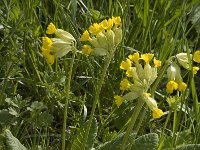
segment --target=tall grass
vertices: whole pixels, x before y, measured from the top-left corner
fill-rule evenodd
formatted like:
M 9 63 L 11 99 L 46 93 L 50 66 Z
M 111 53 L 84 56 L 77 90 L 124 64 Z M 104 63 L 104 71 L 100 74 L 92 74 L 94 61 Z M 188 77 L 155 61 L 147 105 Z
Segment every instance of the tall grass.
M 200 144 L 199 104 L 198 100 L 199 94 L 199 72 L 194 77 L 191 71 L 187 71 L 182 68 L 182 76 L 184 80 L 188 84 L 188 88 L 181 96 L 180 107 L 183 111 L 171 110 L 166 100 L 169 95 L 166 94 L 165 87 L 167 80 L 166 71 L 170 57 L 182 52 L 189 54 L 200 48 L 199 35 L 199 4 L 198 0 L 176 0 L 158 0 L 154 1 L 144 0 L 104 0 L 100 1 L 84 0 L 45 0 L 41 1 L 37 0 L 1 0 L 0 4 L 0 116 L 0 129 L 1 137 L 0 148 L 5 149 L 8 144 L 5 139 L 6 135 L 5 129 L 9 129 L 16 138 L 25 146 L 29 149 L 61 149 L 61 141 L 64 107 L 66 96 L 66 81 L 69 80 L 67 75 L 70 70 L 69 66 L 72 58 L 72 53 L 67 54 L 64 58 L 58 59 L 52 66 L 47 64 L 41 53 L 41 37 L 45 35 L 47 25 L 52 22 L 59 28 L 63 29 L 71 33 L 77 39 L 77 53 L 73 64 L 71 85 L 70 89 L 67 115 L 66 134 L 65 141 L 66 145 L 66 149 L 72 149 L 78 138 L 82 139 L 79 133 L 83 133 L 91 112 L 95 114 L 91 117 L 96 119 L 96 125 L 94 120 L 90 119 L 91 127 L 89 133 L 98 125 L 97 136 L 93 142 L 95 148 L 104 143 L 119 137 L 129 128 L 129 133 L 126 138 L 130 138 L 134 132 L 138 134 L 133 139 L 149 133 L 157 133 L 159 140 L 159 144 L 156 149 L 175 148 L 182 145 L 193 144 Z M 153 84 L 150 90 L 154 98 L 158 100 L 159 107 L 165 111 L 165 115 L 160 119 L 152 119 L 150 112 L 146 105 L 142 106 L 143 111 L 138 112 L 138 116 L 130 127 L 131 117 L 137 105 L 137 101 L 127 102 L 122 105 L 118 108 L 114 101 L 114 95 L 120 94 L 120 80 L 125 77 L 123 71 L 119 67 L 122 60 L 136 51 L 143 53 L 154 53 L 157 58 L 162 61 L 162 66 L 158 71 L 158 78 Z M 81 35 L 93 22 L 99 22 L 113 16 L 121 16 L 122 22 L 123 38 L 114 55 L 106 72 L 101 89 L 98 91 L 100 76 L 102 72 L 105 59 L 102 57 L 86 56 L 81 54 L 81 49 L 83 44 L 79 41 Z M 97 106 L 92 105 L 95 98 L 97 101 Z M 190 68 L 194 65 L 199 65 L 190 63 Z M 85 150 L 86 145 L 83 145 Z

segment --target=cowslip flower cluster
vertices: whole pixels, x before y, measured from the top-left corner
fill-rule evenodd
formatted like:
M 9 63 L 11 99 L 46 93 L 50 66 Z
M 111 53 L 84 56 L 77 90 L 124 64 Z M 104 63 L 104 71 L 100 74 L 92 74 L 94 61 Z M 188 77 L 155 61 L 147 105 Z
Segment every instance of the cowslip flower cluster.
M 156 80 L 157 76 L 157 68 L 161 66 L 161 61 L 157 60 L 154 56 L 154 54 L 148 53 L 140 55 L 137 51 L 135 54 L 129 55 L 127 59 L 121 62 L 120 68 L 125 71 L 127 78 L 128 79 L 123 79 L 120 84 L 120 90 L 128 92 L 125 95 L 121 96 L 116 95 L 114 98 L 115 98 L 116 105 L 119 107 L 125 100 L 128 101 L 138 98 L 145 101 L 148 106 L 152 111 L 152 114 L 153 118 L 159 118 L 164 114 L 162 110 L 158 108 L 157 103 L 155 99 L 151 97 L 150 93 L 148 93 L 148 91 L 153 82 Z M 152 60 L 153 58 L 153 63 L 151 62 Z M 142 63 L 143 64 L 145 65 L 143 67 Z
M 50 35 L 51 34 L 55 34 L 55 36 L 54 38 L 50 38 L 46 36 L 44 37 L 42 37 L 42 54 L 48 63 L 52 65 L 53 64 L 56 57 L 60 58 L 67 54 L 70 50 L 71 51 L 74 46 L 76 42 L 75 38 L 69 33 L 61 29 L 56 29 L 55 25 L 52 23 L 50 23 L 47 28 L 47 29 L 46 33 Z
M 122 38 L 121 19 L 120 17 L 113 17 L 107 20 L 106 19 L 99 23 L 95 23 L 90 26 L 89 29 L 84 31 L 80 39 L 80 41 L 85 42 L 85 46 L 84 44 L 82 48 L 82 53 L 88 55 L 92 54 L 95 55 L 103 56 L 108 54 L 115 50 L 116 46 L 121 42 Z

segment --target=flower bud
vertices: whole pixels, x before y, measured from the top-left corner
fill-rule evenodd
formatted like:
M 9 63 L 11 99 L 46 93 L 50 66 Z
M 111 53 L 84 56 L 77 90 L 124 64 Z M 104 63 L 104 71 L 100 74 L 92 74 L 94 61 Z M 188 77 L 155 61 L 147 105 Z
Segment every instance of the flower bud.
M 122 40 L 122 29 L 120 28 L 116 28 L 114 29 L 113 30 L 115 35 L 114 40 L 115 46 L 117 46 Z
M 61 39 L 66 42 L 71 42 L 69 43 L 74 42 L 76 41 L 74 37 L 68 32 L 61 29 L 57 29 L 56 33 L 54 34 Z
M 180 65 L 182 65 L 185 69 L 189 69 L 189 63 L 187 53 L 180 53 L 176 55 L 176 57 Z M 192 60 L 192 56 L 190 53 L 190 57 Z

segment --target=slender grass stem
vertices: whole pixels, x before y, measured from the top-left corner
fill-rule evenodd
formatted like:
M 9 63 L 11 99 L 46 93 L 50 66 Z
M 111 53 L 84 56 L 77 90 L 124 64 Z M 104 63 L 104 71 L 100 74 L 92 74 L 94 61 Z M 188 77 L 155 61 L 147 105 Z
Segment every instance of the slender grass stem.
M 131 117 L 131 120 L 128 127 L 126 131 L 126 133 L 123 140 L 121 148 L 121 150 L 125 150 L 127 145 L 128 138 L 136 121 L 136 119 L 137 119 L 139 114 L 141 110 L 143 105 L 144 105 L 144 101 L 143 100 L 139 100 L 137 105 L 136 106 L 134 111 Z
M 67 122 L 67 111 L 68 107 L 69 99 L 70 86 L 72 73 L 73 67 L 74 62 L 76 53 L 75 46 L 72 50 L 72 52 L 73 52 L 71 61 L 68 75 L 68 79 L 66 83 L 66 99 L 64 109 L 64 115 L 63 122 L 62 137 L 62 150 L 65 150 L 65 140 L 66 134 L 65 134 Z
M 92 109 L 89 120 L 87 129 L 85 133 L 85 137 L 83 150 L 85 150 L 88 137 L 92 122 L 92 118 L 93 119 L 96 107 L 99 97 L 103 83 L 105 75 L 106 75 L 106 72 L 108 68 L 112 58 L 114 54 L 114 49 L 109 56 L 108 54 L 107 57 L 105 59 L 104 65 L 102 71 L 102 75 L 101 73 L 100 79 L 97 85 L 97 89 L 94 99 Z

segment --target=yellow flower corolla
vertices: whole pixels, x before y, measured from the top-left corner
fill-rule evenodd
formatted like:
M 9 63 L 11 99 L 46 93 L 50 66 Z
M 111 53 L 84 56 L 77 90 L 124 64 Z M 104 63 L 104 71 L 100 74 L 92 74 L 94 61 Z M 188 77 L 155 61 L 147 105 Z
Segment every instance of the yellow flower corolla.
M 57 30 L 54 24 L 52 23 L 50 23 L 47 28 L 47 29 L 46 33 L 49 34 L 54 34 L 56 31 Z
M 130 88 L 130 84 L 128 80 L 127 79 L 123 79 L 120 84 L 120 90 L 124 90 L 122 91 L 127 90 Z
M 52 65 L 54 63 L 55 57 L 54 55 L 48 54 L 45 56 L 47 63 L 48 63 Z
M 92 52 L 92 48 L 88 45 L 83 45 L 82 52 L 83 54 L 88 55 Z
M 195 74 L 198 72 L 199 68 L 200 67 L 196 67 L 196 66 L 192 68 L 192 73 Z
M 95 23 L 89 27 L 89 31 L 90 33 L 95 35 L 99 34 L 102 30 L 103 29 L 102 26 L 96 23 Z
M 110 30 L 113 26 L 113 20 L 111 19 L 105 20 L 107 19 L 103 20 L 100 24 L 101 25 L 103 29 L 108 30 Z
M 178 85 L 174 80 L 173 82 L 172 80 L 168 82 L 166 86 L 166 89 L 167 93 L 173 93 L 173 91 L 178 89 Z
M 160 109 L 156 108 L 154 109 L 153 110 L 152 115 L 154 119 L 160 118 L 160 117 L 164 115 L 163 111 Z
M 90 36 L 88 31 L 86 29 L 80 39 L 80 41 L 89 41 L 90 40 Z
M 193 59 L 195 62 L 200 63 L 200 50 L 198 50 L 194 52 Z
M 112 17 L 112 19 L 113 21 L 116 26 L 120 26 L 121 24 L 121 19 L 118 15 L 118 17 Z
M 50 55 L 50 49 L 48 49 L 42 48 L 42 54 L 45 58 L 49 53 Z
M 156 59 L 154 56 L 154 65 L 156 68 L 161 66 L 161 61 Z
M 115 102 L 118 108 L 121 104 L 122 104 L 124 100 L 123 97 L 116 95 L 113 97 L 115 98 Z
M 141 55 L 141 59 L 143 59 L 144 60 L 146 64 L 148 64 L 154 56 L 154 54 L 148 53 L 144 54 Z
M 187 84 L 183 82 L 179 82 L 178 85 L 178 90 L 181 91 L 185 91 L 187 87 Z
M 129 55 L 128 58 L 132 61 L 136 63 L 138 63 L 139 59 L 139 53 L 137 52 L 132 55 Z
M 131 67 L 131 63 L 130 59 L 126 59 L 126 61 L 122 61 L 121 65 L 120 66 L 121 69 L 125 70 L 129 70 Z
M 51 39 L 47 37 L 42 37 L 42 48 L 46 49 L 50 49 L 50 48 L 53 43 Z

